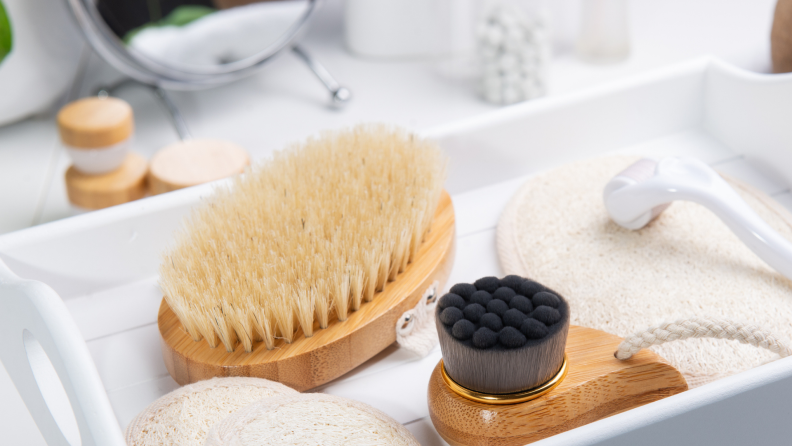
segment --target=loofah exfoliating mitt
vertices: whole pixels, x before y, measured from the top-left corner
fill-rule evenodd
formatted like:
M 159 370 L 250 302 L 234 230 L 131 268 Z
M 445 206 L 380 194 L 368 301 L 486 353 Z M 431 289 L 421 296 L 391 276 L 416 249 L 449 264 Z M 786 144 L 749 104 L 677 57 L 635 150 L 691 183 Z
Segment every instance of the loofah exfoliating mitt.
M 321 394 L 303 394 L 290 397 L 275 398 L 254 403 L 226 418 L 215 426 L 209 434 L 206 446 L 329 445 L 390 445 L 419 446 L 419 444 L 405 427 L 383 413 L 365 404 L 336 396 Z
M 676 202 L 642 230 L 630 231 L 611 221 L 603 204 L 603 188 L 612 177 L 637 160 L 632 157 L 607 157 L 570 164 L 529 179 L 512 199 L 500 219 L 497 231 L 497 249 L 505 273 L 525 276 L 545 284 L 563 294 L 571 305 L 571 323 L 598 329 L 624 337 L 666 321 L 691 318 L 714 318 L 741 321 L 761 327 L 787 340 L 792 338 L 792 283 L 757 257 L 715 216 L 702 206 L 688 202 Z M 688 339 L 650 347 L 683 373 L 691 388 L 777 359 L 778 355 L 752 346 L 722 339 Z M 792 240 L 792 215 L 766 195 L 738 182 L 727 179 L 732 186 L 763 219 L 783 236 Z
M 158 399 L 137 416 L 127 427 L 125 435 L 128 446 L 202 446 L 211 427 L 226 417 L 251 403 L 264 399 L 279 396 L 300 395 L 296 391 L 279 383 L 257 378 L 237 377 L 233 378 L 215 378 L 186 386 L 176 390 Z

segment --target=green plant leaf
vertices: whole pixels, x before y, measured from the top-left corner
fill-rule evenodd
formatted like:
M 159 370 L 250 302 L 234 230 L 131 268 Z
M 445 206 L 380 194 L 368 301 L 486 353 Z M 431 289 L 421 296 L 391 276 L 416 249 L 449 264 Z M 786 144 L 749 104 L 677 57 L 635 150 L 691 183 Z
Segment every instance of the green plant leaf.
M 145 24 L 128 32 L 122 39 L 126 45 L 133 39 L 136 34 L 145 29 L 152 27 L 175 26 L 183 26 L 203 17 L 217 10 L 210 7 L 198 5 L 182 5 L 177 7 L 162 19 Z
M 173 11 L 160 21 L 160 24 L 164 26 L 170 25 L 177 26 L 181 26 L 185 25 L 216 11 L 216 9 L 209 7 L 198 5 L 181 5 L 173 10 Z
M 0 0 L 0 63 L 11 52 L 13 45 L 13 37 L 9 18 L 2 1 Z

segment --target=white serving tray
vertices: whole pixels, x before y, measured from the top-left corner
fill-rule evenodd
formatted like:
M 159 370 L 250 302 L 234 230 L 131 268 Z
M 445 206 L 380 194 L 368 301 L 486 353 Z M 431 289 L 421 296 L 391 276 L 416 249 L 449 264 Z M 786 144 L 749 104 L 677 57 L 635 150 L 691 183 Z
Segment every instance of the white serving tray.
M 208 184 L 0 236 L 0 358 L 49 445 L 61 445 L 81 436 L 83 445 L 123 445 L 119 431 L 150 402 L 177 387 L 164 368 L 155 319 L 161 295 L 156 286 L 157 257 L 189 208 L 214 187 Z M 612 152 L 661 155 L 685 154 L 699 157 L 722 171 L 753 185 L 792 209 L 792 198 L 787 185 L 792 183 L 792 75 L 752 75 L 710 59 L 702 59 L 615 84 L 515 106 L 426 133 L 438 140 L 452 159 L 448 187 L 454 201 L 457 220 L 457 257 L 449 284 L 501 273 L 495 250 L 495 227 L 502 208 L 527 176 L 574 160 Z M 792 358 L 784 359 L 538 442 L 542 445 L 792 444 Z M 429 421 L 426 399 L 428 377 L 440 357 L 438 348 L 421 360 L 393 346 L 359 368 L 317 390 L 352 398 L 375 406 L 406 425 L 423 444 L 444 444 Z M 0 422 L 3 438 L 14 438 L 15 429 L 29 419 L 18 400 L 0 401 L 6 416 Z M 43 401 L 41 393 L 57 395 L 60 377 L 67 396 Z M 46 376 L 46 353 L 58 374 Z M 12 385 L 0 368 L 0 389 Z M 40 370 L 34 379 L 31 369 Z

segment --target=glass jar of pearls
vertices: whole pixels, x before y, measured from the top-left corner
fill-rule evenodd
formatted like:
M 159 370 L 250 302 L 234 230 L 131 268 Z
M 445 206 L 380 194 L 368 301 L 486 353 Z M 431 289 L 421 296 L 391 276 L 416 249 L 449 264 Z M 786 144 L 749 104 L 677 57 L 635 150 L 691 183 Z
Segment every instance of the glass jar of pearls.
M 535 98 L 546 94 L 547 70 L 551 54 L 551 40 L 549 34 L 549 15 L 543 3 L 535 1 L 497 0 L 487 4 L 476 27 L 476 38 L 477 52 L 481 68 L 481 93 L 483 98 L 489 102 L 497 104 L 510 104 Z

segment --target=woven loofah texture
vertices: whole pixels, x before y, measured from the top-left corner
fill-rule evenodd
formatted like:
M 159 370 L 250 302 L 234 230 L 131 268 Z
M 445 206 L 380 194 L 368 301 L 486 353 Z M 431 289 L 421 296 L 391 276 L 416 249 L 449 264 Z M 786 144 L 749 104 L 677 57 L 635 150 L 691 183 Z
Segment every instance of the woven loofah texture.
M 159 398 L 142 412 L 128 425 L 125 435 L 128 446 L 202 446 L 213 425 L 238 410 L 256 401 L 277 396 L 300 395 L 296 391 L 279 383 L 257 378 L 215 378 L 183 387 Z
M 419 444 L 405 427 L 383 413 L 365 404 L 335 396 L 320 394 L 302 394 L 290 397 L 275 398 L 254 403 L 215 425 L 208 437 L 206 446 L 324 445 L 400 445 L 419 446 Z
M 728 339 L 766 349 L 783 357 L 792 356 L 792 351 L 786 343 L 778 339 L 774 334 L 770 333 L 758 326 L 731 321 L 712 318 L 691 318 L 668 323 L 664 323 L 628 337 L 619 345 L 615 355 L 616 359 L 627 360 L 644 348 L 678 340 L 693 338 L 705 338 Z
M 533 177 L 514 196 L 501 217 L 497 232 L 497 248 L 505 273 L 522 275 L 548 285 L 566 297 L 572 309 L 571 323 L 598 329 L 624 337 L 667 321 L 694 317 L 727 319 L 759 326 L 787 341 L 792 338 L 792 283 L 760 260 L 716 217 L 701 205 L 677 201 L 646 227 L 638 231 L 625 230 L 610 220 L 602 201 L 602 191 L 607 181 L 637 159 L 632 157 L 608 157 L 579 162 Z M 684 374 L 691 388 L 778 359 L 778 354 L 730 340 L 692 338 L 650 347 Z M 766 195 L 738 182 L 726 179 L 758 214 L 783 236 L 792 240 L 792 216 Z

